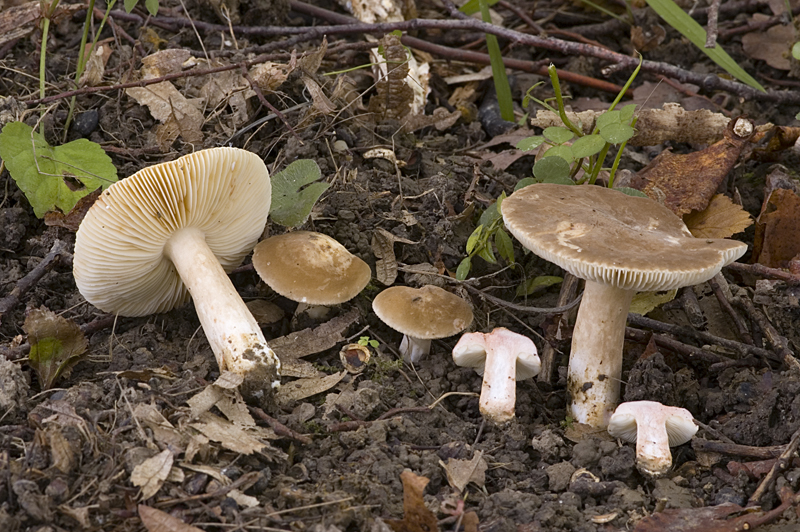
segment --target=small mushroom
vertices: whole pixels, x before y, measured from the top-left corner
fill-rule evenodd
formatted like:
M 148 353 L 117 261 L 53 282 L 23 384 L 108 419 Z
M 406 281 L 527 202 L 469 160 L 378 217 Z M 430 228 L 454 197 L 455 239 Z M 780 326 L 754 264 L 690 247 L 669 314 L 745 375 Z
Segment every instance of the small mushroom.
M 80 225 L 76 238 L 73 273 L 80 292 L 89 302 L 104 311 L 124 316 L 140 316 L 167 311 L 192 299 L 199 319 L 221 370 L 227 370 L 244 375 L 243 394 L 265 402 L 279 382 L 280 361 L 269 347 L 257 323 L 238 294 L 226 273 L 235 268 L 252 249 L 263 231 L 270 207 L 271 189 L 269 174 L 261 158 L 253 153 L 235 148 L 214 148 L 193 153 L 169 162 L 145 168 L 128 178 L 113 184 L 101 194 Z
M 745 243 L 723 239 L 694 238 L 681 220 L 667 208 L 647 198 L 629 196 L 615 190 L 597 186 L 577 186 L 546 184 L 535 184 L 520 189 L 503 201 L 502 213 L 506 227 L 527 249 L 587 282 L 574 328 L 568 372 L 568 388 L 571 398 L 571 414 L 578 422 L 601 428 L 606 427 L 610 415 L 619 401 L 624 333 L 630 303 L 635 292 L 669 290 L 706 281 L 743 254 L 747 248 Z
M 371 279 L 371 270 L 365 262 L 351 253 L 339 242 L 327 235 L 321 233 L 305 231 L 297 231 L 269 237 L 255 247 L 253 258 L 254 267 L 262 279 L 277 293 L 291 300 L 308 305 L 334 305 L 346 302 L 360 293 Z
M 406 362 L 415 363 L 430 351 L 431 340 L 452 336 L 464 330 L 472 323 L 473 315 L 470 305 L 459 297 L 441 288 L 431 285 L 426 285 L 418 289 L 405 286 L 391 287 L 378 294 L 373 301 L 373 309 L 377 316 L 391 328 L 405 334 L 398 349 Z
M 506 423 L 514 418 L 516 395 L 516 382 L 536 376 L 540 370 L 541 364 L 536 347 L 530 338 L 501 327 L 495 329 L 490 333 L 469 333 L 462 335 L 452 352 L 455 365 L 474 368 L 477 373 L 484 375 L 480 399 L 480 413 L 488 420 L 497 424 Z
M 636 442 L 636 466 L 642 474 L 653 478 L 662 476 L 670 469 L 672 462 L 670 447 L 678 446 L 690 440 L 698 430 L 691 413 L 683 408 L 667 406 L 653 401 L 634 401 L 620 404 L 610 419 L 607 429 L 611 436 L 630 442 Z

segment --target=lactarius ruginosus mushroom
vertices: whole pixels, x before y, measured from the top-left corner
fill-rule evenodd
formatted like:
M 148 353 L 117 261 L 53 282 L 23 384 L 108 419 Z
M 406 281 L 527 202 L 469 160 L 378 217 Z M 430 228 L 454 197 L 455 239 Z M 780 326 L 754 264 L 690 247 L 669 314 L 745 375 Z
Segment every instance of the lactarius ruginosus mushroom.
M 89 302 L 104 311 L 124 316 L 140 316 L 168 311 L 192 298 L 203 329 L 221 370 L 227 370 L 244 375 L 243 394 L 265 402 L 279 383 L 279 360 L 269 347 L 259 327 L 226 274 L 238 265 L 253 248 L 265 227 L 271 201 L 271 185 L 268 171 L 261 158 L 251 152 L 234 148 L 215 148 L 196 152 L 171 161 L 146 168 L 112 185 L 102 193 L 85 217 L 77 233 L 74 258 L 74 276 L 80 291 Z
M 406 286 L 390 287 L 378 294 L 373 301 L 373 309 L 377 316 L 391 328 L 404 334 L 399 349 L 404 361 L 416 363 L 430 351 L 431 341 L 455 335 L 467 328 L 473 320 L 473 314 L 469 304 L 457 296 L 437 286 L 426 285 L 418 289 Z
M 519 190 L 502 202 L 502 213 L 507 229 L 528 249 L 587 282 L 574 328 L 568 374 L 568 388 L 571 398 L 571 414 L 577 421 L 604 429 L 619 399 L 624 331 L 630 303 L 635 292 L 670 290 L 706 281 L 743 254 L 747 248 L 745 243 L 723 239 L 694 238 L 681 220 L 667 208 L 647 198 L 629 196 L 615 190 L 597 186 L 577 186 L 546 184 L 534 184 Z
M 506 423 L 514 418 L 516 397 L 516 385 L 517 381 L 534 377 L 539 373 L 541 365 L 535 345 L 530 338 L 501 327 L 495 329 L 490 333 L 469 333 L 462 335 L 452 352 L 455 365 L 474 368 L 477 373 L 484 376 L 479 404 L 481 414 L 488 420 L 496 424 Z
M 660 477 L 668 472 L 672 463 L 670 447 L 680 445 L 689 441 L 698 429 L 690 412 L 683 408 L 667 406 L 653 401 L 634 401 L 620 404 L 611 417 L 607 430 L 611 436 L 636 444 L 636 465 L 641 473 L 650 477 Z

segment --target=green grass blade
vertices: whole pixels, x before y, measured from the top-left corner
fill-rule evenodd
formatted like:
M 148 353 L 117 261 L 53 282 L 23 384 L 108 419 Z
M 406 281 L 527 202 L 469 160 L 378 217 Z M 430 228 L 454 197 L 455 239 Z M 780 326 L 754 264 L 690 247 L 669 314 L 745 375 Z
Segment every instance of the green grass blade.
M 766 92 L 764 88 L 751 76 L 743 69 L 718 45 L 714 48 L 705 48 L 706 32 L 703 27 L 682 10 L 673 0 L 646 0 L 648 5 L 662 17 L 667 23 L 678 31 L 712 59 L 717 65 L 742 82 L 762 92 Z
M 513 102 L 510 87 L 506 73 L 501 51 L 496 36 L 490 34 L 486 34 L 486 39 L 494 81 L 501 117 L 504 121 L 514 121 L 513 106 Z M 482 18 L 484 22 L 491 23 L 491 18 L 488 7 L 487 0 L 479 0 L 480 7 Z

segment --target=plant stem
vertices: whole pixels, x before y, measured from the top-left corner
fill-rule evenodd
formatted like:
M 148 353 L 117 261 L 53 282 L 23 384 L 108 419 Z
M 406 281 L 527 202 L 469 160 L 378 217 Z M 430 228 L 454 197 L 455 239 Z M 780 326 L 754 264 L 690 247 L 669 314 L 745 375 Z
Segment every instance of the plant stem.
M 559 80 L 556 67 L 552 64 L 548 67 L 548 71 L 555 94 L 559 115 L 562 121 L 576 136 L 581 137 L 585 134 L 570 122 L 566 114 Z

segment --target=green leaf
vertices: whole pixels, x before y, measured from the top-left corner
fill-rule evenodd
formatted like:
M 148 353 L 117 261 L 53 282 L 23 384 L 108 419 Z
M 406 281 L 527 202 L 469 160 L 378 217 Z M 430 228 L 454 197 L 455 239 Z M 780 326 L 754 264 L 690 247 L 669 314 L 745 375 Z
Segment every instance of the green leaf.
M 570 165 L 562 157 L 544 157 L 535 163 L 533 169 L 534 176 L 539 179 L 569 179 L 570 169 Z
M 614 124 L 618 124 L 621 123 L 621 111 L 617 110 L 607 111 L 597 117 L 595 125 L 601 132 L 604 128 Z
M 45 308 L 31 310 L 24 322 L 23 328 L 28 335 L 28 340 L 30 344 L 29 363 L 37 373 L 41 385 L 43 389 L 51 388 L 57 379 L 68 374 L 74 365 L 84 358 L 88 345 L 84 335 L 77 324 L 60 316 Z
M 118 179 L 115 166 L 100 145 L 86 139 L 79 139 L 57 147 L 51 147 L 43 136 L 23 122 L 9 122 L 0 133 L 0 157 L 4 160 L 10 174 L 31 204 L 37 217 L 42 218 L 44 214 L 57 208 L 67 214 L 80 199 L 101 187 L 105 189 Z
M 563 159 L 568 163 L 572 163 L 575 159 L 571 146 L 565 145 L 558 145 L 550 148 L 544 153 L 543 157 L 559 157 Z
M 471 255 L 473 251 L 479 243 L 484 227 L 483 225 L 478 225 L 472 233 L 468 239 L 466 246 L 466 252 Z
M 677 290 L 668 290 L 670 291 L 658 292 L 644 292 L 636 293 L 633 298 L 629 310 L 629 312 L 642 315 L 646 315 L 657 307 L 672 300 L 676 297 Z
M 467 15 L 471 15 L 480 11 L 479 0 L 468 0 L 459 10 Z M 493 6 L 500 0 L 486 0 L 487 6 Z
M 290 164 L 282 171 L 272 176 L 272 202 L 270 213 L 273 221 L 287 227 L 296 227 L 304 223 L 308 218 L 314 205 L 319 198 L 329 187 L 328 183 L 318 181 L 321 177 L 321 172 L 316 162 L 309 159 L 300 159 Z
M 629 124 L 632 118 L 636 108 L 636 104 L 629 104 L 620 109 L 620 120 L 622 123 Z
M 527 296 L 537 291 L 562 282 L 564 278 L 556 276 L 540 276 L 530 279 L 528 279 L 517 287 L 516 293 L 517 297 Z
M 515 260 L 512 241 L 509 235 L 500 227 L 495 234 L 495 245 L 497 248 L 498 252 L 503 259 L 510 264 L 514 263 Z
M 478 256 L 479 256 L 488 262 L 494 264 L 498 261 L 497 260 L 494 255 L 491 245 L 483 245 L 478 251 Z
M 523 151 L 529 151 L 538 148 L 545 140 L 545 138 L 541 136 L 532 136 L 521 140 L 516 144 L 516 148 Z
M 648 5 L 657 13 L 671 26 L 678 31 L 715 62 L 719 66 L 744 83 L 762 92 L 766 92 L 762 86 L 742 68 L 718 45 L 713 48 L 705 48 L 706 32 L 703 27 L 684 11 L 672 0 L 646 0 Z
M 546 128 L 543 132 L 543 136 L 556 144 L 562 144 L 570 140 L 574 137 L 574 133 L 565 127 L 560 127 L 553 126 Z
M 502 217 L 497 208 L 497 204 L 496 202 L 491 205 L 484 211 L 479 219 L 479 225 L 483 225 L 483 226 L 488 228 L 493 223 L 501 219 Z
M 573 142 L 571 148 L 573 156 L 577 159 L 589 157 L 598 153 L 602 150 L 606 143 L 606 142 L 599 134 L 591 134 L 579 138 Z
M 646 194 L 639 190 L 629 187 L 615 187 L 614 189 L 627 195 L 635 197 L 648 197 Z
M 518 181 L 514 188 L 515 192 L 520 189 L 525 187 L 536 183 L 537 182 L 534 178 L 528 177 L 522 179 Z
M 159 0 L 146 0 L 145 4 L 147 9 L 151 16 L 156 16 L 158 12 L 159 6 Z
M 800 42 L 796 42 L 792 47 L 791 52 L 793 58 L 797 60 L 800 60 Z
M 471 269 L 471 257 L 465 257 L 461 262 L 457 268 L 456 273 L 456 279 L 463 281 L 468 275 Z
M 620 124 L 612 124 L 607 126 L 600 130 L 600 135 L 610 144 L 620 144 L 628 140 L 634 136 L 635 132 L 634 128 L 626 124 Z
M 124 8 L 127 13 L 130 13 L 137 4 L 138 4 L 139 0 L 124 0 Z

